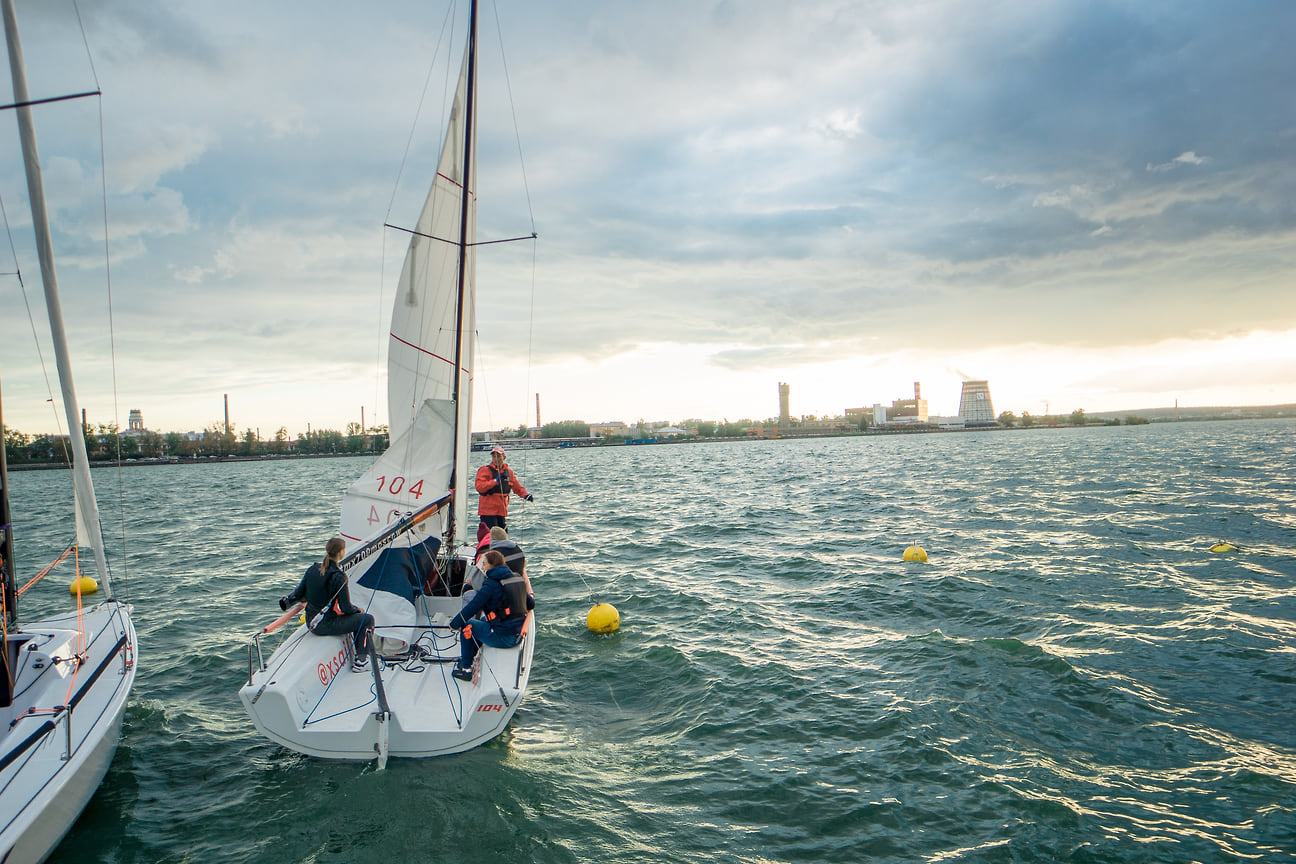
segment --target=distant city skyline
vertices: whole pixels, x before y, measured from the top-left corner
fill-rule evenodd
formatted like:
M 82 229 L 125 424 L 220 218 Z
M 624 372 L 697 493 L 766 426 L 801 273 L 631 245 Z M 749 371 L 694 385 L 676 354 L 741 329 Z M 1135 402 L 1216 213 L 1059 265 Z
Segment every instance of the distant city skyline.
M 1180 404 L 1139 406 L 1135 408 L 1091 408 L 1079 406 L 1065 410 L 1017 410 L 995 406 L 994 418 L 1010 411 L 1017 418 L 1028 412 L 1033 417 L 1067 417 L 1078 409 L 1092 416 L 1145 412 L 1161 414 L 1177 410 L 1186 413 L 1204 409 L 1253 409 L 1278 408 L 1296 403 L 1271 403 L 1249 404 L 1228 402 L 1211 405 L 1194 405 Z M 753 412 L 728 416 L 706 416 L 702 415 L 610 417 L 591 419 L 587 417 L 568 417 L 545 420 L 552 423 L 583 422 L 593 426 L 617 423 L 633 426 L 640 422 L 675 425 L 691 421 L 716 422 L 747 420 L 754 422 L 779 422 L 778 395 L 776 391 L 774 413 Z M 262 440 L 272 439 L 281 427 L 293 438 L 313 432 L 335 431 L 345 433 L 351 422 L 360 423 L 359 417 L 340 426 L 313 423 L 309 421 L 282 423 L 271 428 L 243 426 L 231 414 L 230 425 L 237 437 L 251 430 Z M 120 431 L 145 431 L 160 434 L 177 433 L 181 434 L 200 433 L 215 422 L 219 425 L 224 421 L 213 421 L 198 428 L 174 429 L 153 427 L 147 423 L 147 410 L 132 408 L 128 424 L 120 426 Z M 812 416 L 822 419 L 845 418 L 845 411 L 828 414 L 790 411 L 790 419 L 796 421 Z M 521 422 L 487 428 L 474 426 L 473 434 L 513 430 L 519 426 L 534 427 L 534 422 Z M 55 434 L 52 428 L 22 428 L 9 424 L 6 419 L 6 427 L 30 436 Z M 875 404 L 889 408 L 896 399 L 910 399 L 910 396 L 898 396 L 891 400 L 850 407 L 871 409 Z M 111 425 L 112 421 L 95 419 L 87 415 L 87 421 L 94 429 L 101 425 Z M 959 417 L 958 411 L 943 413 L 929 410 L 930 417 Z M 379 424 L 368 423 L 363 429 L 385 428 L 385 423 Z M 789 401 L 796 399 L 793 391 L 789 391 Z

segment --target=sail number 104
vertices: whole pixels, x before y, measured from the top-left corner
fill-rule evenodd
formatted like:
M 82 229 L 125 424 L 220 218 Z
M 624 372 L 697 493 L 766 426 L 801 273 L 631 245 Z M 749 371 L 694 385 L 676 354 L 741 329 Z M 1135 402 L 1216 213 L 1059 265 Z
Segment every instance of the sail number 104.
M 403 476 L 396 476 L 389 478 L 384 475 L 376 478 L 378 486 L 377 491 L 394 497 L 399 496 L 403 493 L 415 500 L 421 499 L 424 480 L 419 478 L 407 488 L 407 478 Z M 375 507 L 371 506 L 367 519 L 370 525 L 384 521 Z M 389 524 L 402 516 L 402 510 L 392 509 L 386 515 L 386 523 Z
M 393 496 L 401 495 L 403 491 L 417 500 L 421 498 L 423 483 L 423 478 L 419 479 L 405 491 L 407 480 L 404 476 L 397 476 L 390 478 L 390 483 L 385 475 L 377 478 L 379 493 L 385 492 Z

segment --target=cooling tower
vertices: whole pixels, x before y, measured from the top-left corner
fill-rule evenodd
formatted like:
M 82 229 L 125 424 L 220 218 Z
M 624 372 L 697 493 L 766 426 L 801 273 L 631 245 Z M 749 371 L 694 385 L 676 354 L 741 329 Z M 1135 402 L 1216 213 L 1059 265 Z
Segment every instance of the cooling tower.
M 964 421 L 966 426 L 994 425 L 996 420 L 988 385 L 988 381 L 963 381 L 960 402 L 959 415 Z

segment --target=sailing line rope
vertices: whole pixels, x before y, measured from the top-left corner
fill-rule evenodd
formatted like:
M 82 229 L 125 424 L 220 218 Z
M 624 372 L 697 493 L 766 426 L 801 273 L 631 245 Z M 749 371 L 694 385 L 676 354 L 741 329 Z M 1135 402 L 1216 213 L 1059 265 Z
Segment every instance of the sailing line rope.
M 98 124 L 102 212 L 102 222 L 104 233 L 104 259 L 110 353 L 110 362 L 113 398 L 113 423 L 116 430 L 115 441 L 116 445 L 119 521 L 122 549 L 121 562 L 123 591 L 125 602 L 129 602 L 128 568 L 126 550 L 125 518 L 122 446 L 115 341 L 114 309 L 111 274 L 110 244 L 103 113 L 103 102 L 100 84 L 78 3 L 73 0 L 73 6 L 95 87 Z M 114 592 L 111 566 L 107 564 L 105 555 L 106 576 L 110 597 Z M 99 532 L 102 539 L 102 525 Z

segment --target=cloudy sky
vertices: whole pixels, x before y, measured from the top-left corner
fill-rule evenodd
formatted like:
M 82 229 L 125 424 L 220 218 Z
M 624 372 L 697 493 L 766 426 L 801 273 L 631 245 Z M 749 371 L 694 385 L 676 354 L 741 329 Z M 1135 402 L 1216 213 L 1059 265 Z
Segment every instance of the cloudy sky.
M 1284 2 L 954 0 L 656 0 L 485 1 L 478 239 L 539 233 L 539 241 L 481 249 L 477 429 L 532 423 L 539 392 L 544 420 L 733 419 L 776 415 L 778 382 L 790 383 L 793 414 L 820 415 L 908 396 L 918 380 L 934 414 L 956 414 L 961 379 L 988 378 L 997 411 L 1059 412 L 1296 402 L 1296 3 Z M 82 0 L 87 52 L 69 0 L 18 0 L 32 98 L 101 89 L 104 96 L 38 108 L 36 117 L 79 392 L 92 422 L 121 422 L 137 407 L 153 430 L 196 430 L 222 419 L 225 393 L 235 426 L 268 434 L 386 420 L 382 349 L 404 238 L 382 224 L 412 225 L 434 168 L 448 86 L 443 60 L 459 51 L 465 11 L 443 1 L 352 3 Z M 32 432 L 55 426 L 7 241 L 0 280 L 0 367 L 6 424 Z M 0 122 L 0 190 L 39 334 L 47 334 L 12 110 Z M 103 220 L 106 188 L 114 341 L 106 335 Z

